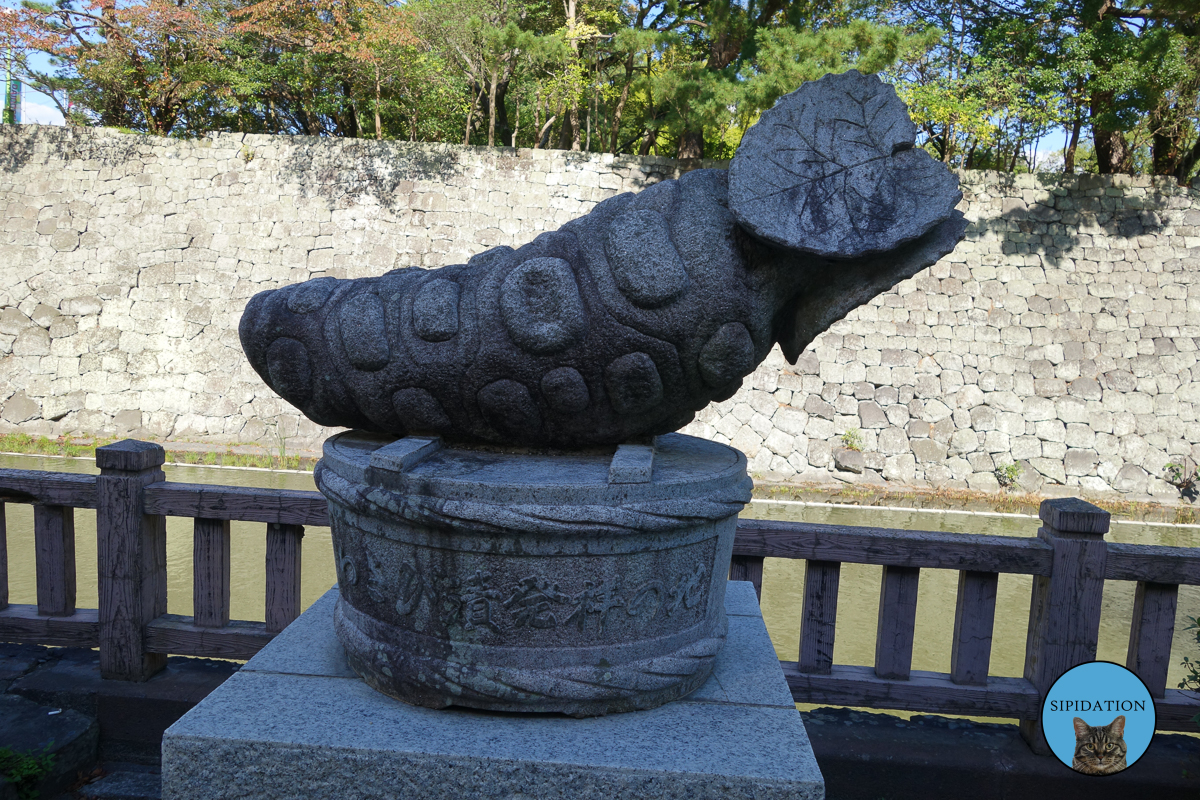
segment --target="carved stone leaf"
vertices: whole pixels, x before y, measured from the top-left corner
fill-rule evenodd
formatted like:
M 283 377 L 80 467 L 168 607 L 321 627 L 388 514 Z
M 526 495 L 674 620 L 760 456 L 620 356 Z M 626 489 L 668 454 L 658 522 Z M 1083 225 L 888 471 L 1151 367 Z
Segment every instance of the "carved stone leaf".
M 741 225 L 759 238 L 796 250 L 839 259 L 884 252 L 915 239 L 950 217 L 962 197 L 955 174 L 914 145 L 916 129 L 893 88 L 876 77 L 852 71 L 810 82 L 778 101 L 746 134 L 730 168 L 730 208 Z

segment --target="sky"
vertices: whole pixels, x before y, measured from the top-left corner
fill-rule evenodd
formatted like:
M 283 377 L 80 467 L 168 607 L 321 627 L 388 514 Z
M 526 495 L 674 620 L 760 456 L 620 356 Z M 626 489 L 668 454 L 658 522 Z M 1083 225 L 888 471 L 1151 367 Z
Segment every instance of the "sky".
M 63 116 L 48 97 L 27 87 L 22 86 L 22 121 L 26 123 L 58 125 L 64 125 Z M 45 56 L 35 56 L 32 61 L 36 69 L 47 71 L 49 67 L 48 62 Z M 0 9 L 18 7 L 19 3 L 12 0 L 0 0 Z M 5 80 L 8 76 L 1 70 L 4 65 L 0 64 L 0 80 Z
M 50 102 L 45 96 L 23 87 L 22 122 L 30 124 L 59 125 L 65 125 L 63 115 Z

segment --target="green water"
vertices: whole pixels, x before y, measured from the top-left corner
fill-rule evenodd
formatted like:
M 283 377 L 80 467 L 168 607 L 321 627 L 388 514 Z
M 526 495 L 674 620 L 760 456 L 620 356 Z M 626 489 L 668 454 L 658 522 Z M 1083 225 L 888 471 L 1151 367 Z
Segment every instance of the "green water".
M 884 510 L 846 506 L 818 507 L 765 502 L 752 504 L 744 516 L 835 524 L 1028 537 L 1035 536 L 1040 523 L 1033 517 L 928 511 Z M 872 666 L 882 566 L 842 564 L 833 663 Z M 949 672 L 951 644 L 958 578 L 956 570 L 921 570 L 912 669 Z M 764 568 L 762 607 L 766 622 L 780 659 L 798 660 L 800 610 L 803 598 L 804 562 L 787 559 L 767 559 Z M 1023 671 L 1032 576 L 1000 574 L 999 579 L 990 675 L 1020 677 Z M 1125 663 L 1136 586 L 1133 582 L 1109 581 L 1105 584 L 1097 659 Z M 1112 542 L 1200 547 L 1200 527 L 1114 521 L 1106 540 Z M 1182 676 L 1182 656 L 1200 656 L 1192 634 L 1182 631 L 1188 624 L 1185 617 L 1200 615 L 1200 587 L 1180 586 L 1169 688 L 1174 688 Z
M 1039 521 L 1024 516 L 826 506 L 756 501 L 742 515 L 746 517 L 935 531 L 1033 537 Z M 881 566 L 844 564 L 841 573 L 834 660 L 838 664 L 873 665 Z M 952 570 L 923 570 L 921 575 L 912 669 L 948 672 L 958 575 Z M 780 659 L 797 661 L 804 568 L 803 561 L 770 558 L 765 562 L 762 604 L 767 626 Z M 1000 575 L 990 674 L 1011 677 L 1022 675 L 1031 581 L 1030 576 Z M 264 619 L 265 524 L 234 522 L 232 526 L 232 571 L 231 616 L 236 619 Z M 11 603 L 35 603 L 32 507 L 20 504 L 6 505 Z M 311 474 L 184 466 L 166 466 L 169 481 L 283 489 L 315 490 Z M 168 613 L 192 615 L 192 520 L 167 518 Z M 1135 584 L 1111 581 L 1105 585 L 1098 659 L 1125 663 Z M 302 600 L 305 608 L 336 582 L 329 529 L 308 527 L 303 542 Z M 77 607 L 97 607 L 95 513 L 76 510 Z M 1200 526 L 1114 522 L 1107 541 L 1200 547 Z M 1188 616 L 1200 616 L 1200 587 L 1180 587 L 1175 641 L 1168 687 L 1175 687 L 1182 675 L 1182 656 L 1200 657 L 1192 635 L 1183 631 Z M 95 474 L 94 461 L 20 456 L 0 456 L 0 467 Z

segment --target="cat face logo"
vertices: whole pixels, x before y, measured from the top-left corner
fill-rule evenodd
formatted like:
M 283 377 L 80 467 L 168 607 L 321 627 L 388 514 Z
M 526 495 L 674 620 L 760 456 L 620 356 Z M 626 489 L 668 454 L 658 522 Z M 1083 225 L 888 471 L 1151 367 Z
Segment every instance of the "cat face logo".
M 1075 716 L 1073 723 L 1076 739 L 1076 745 L 1072 768 L 1081 773 L 1092 775 L 1107 775 L 1122 771 L 1127 767 L 1126 759 L 1127 747 L 1124 740 L 1125 716 L 1120 714 L 1109 725 L 1091 726 L 1081 718 Z

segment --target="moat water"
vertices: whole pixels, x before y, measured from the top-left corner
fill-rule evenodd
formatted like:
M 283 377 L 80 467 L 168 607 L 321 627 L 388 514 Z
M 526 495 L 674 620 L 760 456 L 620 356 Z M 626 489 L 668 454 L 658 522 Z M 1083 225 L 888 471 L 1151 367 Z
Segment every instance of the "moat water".
M 1040 523 L 1032 516 L 756 501 L 743 512 L 743 517 L 935 531 L 1033 537 Z M 844 564 L 841 575 L 834 660 L 838 664 L 873 665 L 881 566 Z M 925 569 L 921 574 L 912 669 L 948 672 L 958 577 L 954 571 Z M 804 562 L 770 558 L 765 562 L 762 603 L 765 621 L 780 659 L 797 660 L 804 577 Z M 1002 574 L 999 579 L 991 668 L 993 676 L 1022 675 L 1032 577 Z M 233 522 L 231 618 L 253 620 L 264 619 L 265 524 Z M 32 506 L 7 504 L 10 603 L 36 603 Z M 281 489 L 316 490 L 310 473 L 166 465 L 165 472 L 169 481 Z M 172 517 L 167 520 L 168 610 L 172 614 L 192 615 L 192 520 Z M 1124 664 L 1134 599 L 1134 583 L 1109 581 L 1105 589 L 1097 659 Z M 303 541 L 302 598 L 305 608 L 336 583 L 329 528 L 307 527 Z M 95 512 L 79 508 L 75 515 L 78 608 L 94 608 L 97 604 Z M 1172 525 L 1114 520 L 1108 542 L 1200 547 L 1200 525 Z M 1182 657 L 1200 658 L 1200 647 L 1187 627 L 1189 617 L 1200 616 L 1200 587 L 1182 586 L 1180 590 L 1168 688 L 1175 688 L 1183 674 Z M 93 460 L 0 455 L 0 468 L 97 474 Z

